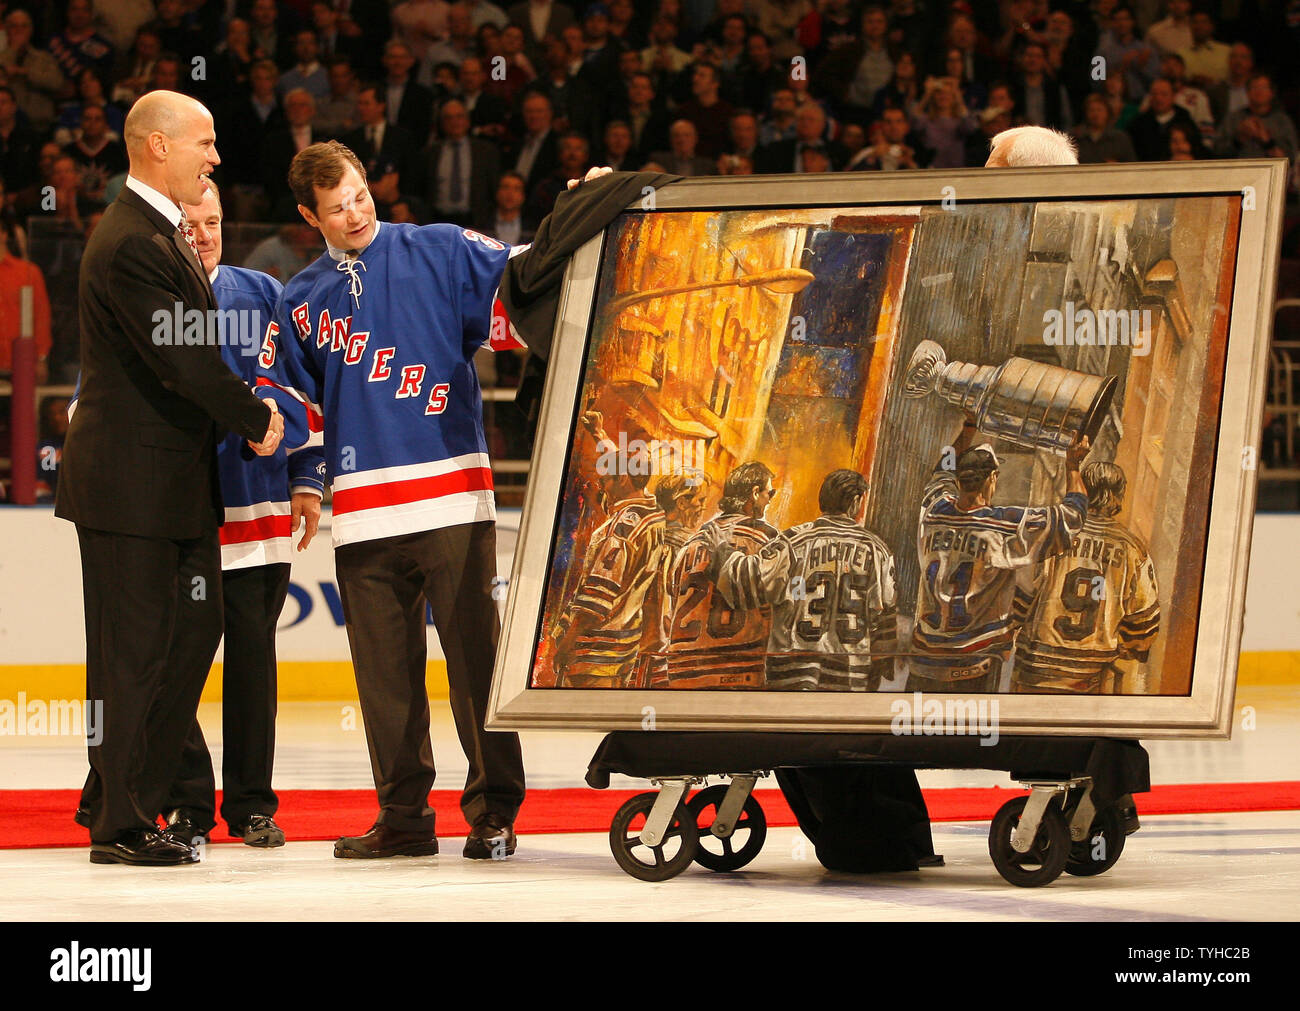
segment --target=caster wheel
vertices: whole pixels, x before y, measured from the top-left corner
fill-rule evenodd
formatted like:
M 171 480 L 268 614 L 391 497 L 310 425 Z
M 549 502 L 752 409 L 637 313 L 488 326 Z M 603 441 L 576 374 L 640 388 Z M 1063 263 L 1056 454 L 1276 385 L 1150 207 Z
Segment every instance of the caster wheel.
M 1112 806 L 1096 814 L 1085 839 L 1072 843 L 1069 856 L 1065 866 L 1066 873 L 1078 876 L 1094 876 L 1104 873 L 1117 862 L 1124 848 L 1126 837 L 1124 818 L 1118 807 Z
M 747 798 L 731 835 L 722 839 L 709 831 L 728 788 L 724 785 L 715 785 L 702 790 L 691 799 L 687 807 L 698 832 L 699 844 L 694 856 L 695 862 L 708 869 L 719 872 L 734 871 L 751 862 L 761 850 L 766 837 L 766 820 L 761 805 L 752 793 Z
M 1036 836 L 1027 853 L 1019 853 L 1011 846 L 1011 837 L 1018 824 L 1028 797 L 1019 797 L 1007 802 L 997 811 L 990 826 L 989 841 L 990 857 L 1001 876 L 1011 884 L 1023 887 L 1036 887 L 1048 884 L 1059 876 L 1065 868 L 1070 852 L 1071 842 L 1068 826 L 1059 806 L 1054 802 L 1050 803 L 1044 812 Z
M 610 846 L 616 862 L 629 875 L 645 881 L 664 881 L 680 873 L 690 865 L 696 854 L 698 842 L 698 832 L 695 819 L 684 805 L 679 805 L 660 845 L 649 847 L 638 838 L 658 796 L 655 792 L 646 792 L 633 797 L 623 804 L 614 815 L 610 830 Z

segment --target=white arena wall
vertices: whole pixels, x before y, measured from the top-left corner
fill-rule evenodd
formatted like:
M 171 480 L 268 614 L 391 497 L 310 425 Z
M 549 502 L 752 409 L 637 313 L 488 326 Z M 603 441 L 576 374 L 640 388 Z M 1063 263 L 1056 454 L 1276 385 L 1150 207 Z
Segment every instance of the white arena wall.
M 15 698 L 20 690 L 30 698 L 78 698 L 84 695 L 84 622 L 78 546 L 74 525 L 54 517 L 51 507 L 0 507 L 0 698 Z M 283 701 L 355 699 L 356 693 L 336 581 L 330 535 L 330 512 L 325 509 L 317 536 L 305 552 L 295 552 L 289 594 L 281 618 L 277 645 L 279 664 L 279 697 Z M 519 523 L 519 510 L 498 510 L 498 572 L 508 577 Z M 431 693 L 446 697 L 445 661 L 432 624 L 429 628 L 429 684 Z M 206 702 L 221 699 L 220 654 L 204 695 Z
M 30 698 L 79 699 L 84 693 L 84 634 L 79 558 L 74 526 L 54 517 L 50 507 L 1 507 L 0 512 L 0 698 L 15 698 L 21 690 Z M 290 595 L 281 618 L 278 645 L 281 701 L 353 699 L 355 689 L 336 583 L 326 509 L 318 536 L 308 550 L 294 556 Z M 1300 514 L 1260 514 L 1255 522 L 1239 680 L 1243 683 L 1300 684 L 1300 593 L 1295 592 L 1300 566 Z M 501 510 L 498 522 L 498 572 L 508 577 L 519 523 L 519 510 Z M 446 696 L 445 667 L 435 631 L 429 626 L 429 683 L 431 694 Z M 205 700 L 220 700 L 219 668 L 209 680 Z

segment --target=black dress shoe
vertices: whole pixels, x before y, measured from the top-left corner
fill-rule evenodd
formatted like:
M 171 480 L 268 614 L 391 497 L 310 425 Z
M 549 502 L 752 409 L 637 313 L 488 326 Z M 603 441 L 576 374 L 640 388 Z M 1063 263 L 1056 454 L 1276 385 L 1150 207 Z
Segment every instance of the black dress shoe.
M 516 837 L 512 825 L 498 814 L 489 814 L 477 819 L 466 841 L 462 856 L 471 859 L 495 859 L 500 860 L 514 854 L 516 849 Z
M 418 856 L 437 855 L 438 844 L 434 831 L 402 831 L 393 829 L 383 824 L 376 823 L 364 835 L 353 837 L 342 837 L 335 842 L 334 856 L 340 858 L 385 858 L 395 856 Z
M 89 861 L 98 864 L 119 863 L 134 865 L 169 866 L 198 863 L 199 858 L 192 848 L 156 831 L 141 830 L 125 833 L 112 842 L 102 843 L 91 842 Z
M 245 845 L 268 848 L 283 846 L 285 842 L 285 834 L 270 815 L 263 814 L 253 814 L 243 824 L 230 826 L 231 835 L 241 837 Z
M 187 846 L 193 846 L 206 843 L 212 828 L 200 829 L 197 822 L 186 812 L 178 810 L 171 812 L 167 819 L 167 823 L 163 830 L 163 834 L 174 840 Z

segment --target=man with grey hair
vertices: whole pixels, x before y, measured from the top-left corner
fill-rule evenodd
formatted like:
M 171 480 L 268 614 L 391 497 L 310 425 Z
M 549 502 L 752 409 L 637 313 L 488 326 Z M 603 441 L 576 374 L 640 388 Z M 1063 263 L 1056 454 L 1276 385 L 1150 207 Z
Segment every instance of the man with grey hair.
M 213 320 L 218 308 L 181 203 L 199 204 L 207 193 L 209 173 L 219 164 L 211 115 L 198 101 L 175 92 L 155 91 L 140 98 L 127 116 L 124 131 L 130 162 L 128 180 L 85 246 L 80 278 L 82 386 L 67 434 L 54 513 L 76 524 L 82 562 L 88 699 L 103 700 L 106 734 L 88 749 L 90 768 L 75 819 L 90 830 L 92 863 L 179 865 L 198 860 L 187 841 L 157 830 L 156 816 L 163 808 L 219 641 L 224 618 L 218 528 L 223 514 L 216 459 L 219 430 L 234 431 L 261 455 L 273 454 L 283 435 L 283 421 L 223 363 L 218 340 L 205 329 L 199 344 L 191 341 L 194 318 Z
M 698 131 L 693 123 L 686 119 L 679 119 L 671 124 L 669 131 L 670 150 L 665 151 L 655 151 L 650 154 L 649 161 L 662 166 L 667 171 L 684 176 L 716 175 L 716 166 L 713 162 L 697 153 Z
M 288 167 L 297 153 L 314 143 L 332 139 L 313 125 L 316 115 L 316 101 L 312 94 L 304 88 L 295 88 L 284 94 L 283 105 L 286 124 L 267 133 L 262 145 L 261 158 L 262 183 L 270 203 L 272 218 L 277 221 L 294 220 L 295 208 L 287 181 Z
M 1012 128 L 998 134 L 991 140 L 991 153 L 984 167 L 1023 167 L 1078 164 L 1077 150 L 1071 138 L 1051 129 L 1034 126 Z M 1125 834 L 1132 834 L 1141 826 L 1132 793 L 1125 793 L 1114 802 L 1125 822 Z M 1023 619 L 1025 604 L 1018 588 L 1012 599 L 1013 619 Z M 1013 668 L 1013 691 L 1025 682 L 1016 680 L 1016 674 Z M 1088 489 L 1080 470 L 1078 479 Z M 1025 634 L 1022 629 L 1017 638 Z
M 1002 131 L 992 138 L 990 154 L 984 167 L 1026 167 L 1060 165 L 1078 165 L 1077 145 L 1069 135 L 1050 128 L 1035 126 L 1021 126 Z

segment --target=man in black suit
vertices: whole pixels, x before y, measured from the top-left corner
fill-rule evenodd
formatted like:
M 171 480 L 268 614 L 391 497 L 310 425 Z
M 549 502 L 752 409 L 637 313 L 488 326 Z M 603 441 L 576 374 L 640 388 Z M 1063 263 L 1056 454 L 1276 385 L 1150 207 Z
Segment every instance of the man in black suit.
M 425 178 L 420 149 L 410 131 L 399 125 L 389 124 L 386 113 L 385 92 L 381 85 L 365 84 L 357 91 L 357 106 L 361 126 L 340 138 L 343 144 L 356 153 L 365 166 L 372 194 L 390 205 L 402 194 L 419 195 L 424 190 Z
M 399 125 L 411 132 L 417 147 L 423 147 L 431 131 L 434 100 L 432 91 L 417 83 L 411 73 L 415 63 L 411 50 L 403 42 L 392 40 L 385 46 L 383 62 L 386 71 L 385 88 L 386 119 L 390 125 Z
M 219 429 L 233 430 L 268 456 L 283 437 L 283 421 L 223 364 L 214 323 L 217 304 L 178 203 L 199 203 L 207 189 L 206 177 L 218 163 L 212 119 L 202 104 L 175 92 L 157 91 L 134 104 L 124 128 L 130 163 L 128 183 L 95 229 L 82 260 L 80 301 L 82 386 L 79 403 L 66 436 L 55 514 L 76 523 L 81 553 L 87 639 L 87 698 L 104 702 L 103 740 L 88 748 L 90 767 L 76 819 L 90 830 L 92 863 L 176 865 L 197 861 L 188 840 L 156 829 L 220 637 L 224 617 L 218 531 L 222 513 L 215 457 Z
M 506 136 L 510 110 L 504 99 L 483 90 L 487 75 L 482 60 L 477 57 L 469 57 L 461 62 L 458 76 L 459 94 L 469 113 L 472 135 L 499 143 Z
M 647 73 L 636 73 L 628 80 L 628 100 L 626 105 L 616 111 L 614 118 L 625 121 L 632 133 L 634 163 L 643 164 L 653 152 L 667 149 L 669 142 L 668 132 L 672 121 L 667 112 L 657 100 L 652 76 Z
M 549 176 L 559 164 L 556 134 L 553 130 L 553 111 L 549 97 L 539 92 L 529 92 L 524 95 L 521 107 L 523 129 L 521 138 L 510 154 L 507 165 L 526 179 L 526 192 L 531 193 L 538 183 Z
M 1152 84 L 1147 96 L 1148 108 L 1130 121 L 1127 130 L 1139 161 L 1164 161 L 1170 158 L 1169 137 L 1171 128 L 1176 125 L 1182 128 L 1186 136 L 1199 146 L 1200 131 L 1189 113 L 1182 107 L 1175 104 L 1173 83 L 1165 78 L 1157 78 Z
M 460 99 L 450 99 L 442 105 L 439 115 L 441 139 L 432 145 L 428 163 L 428 202 L 435 220 L 469 227 L 492 212 L 496 184 L 500 173 L 499 149 L 489 141 L 470 137 L 470 115 Z
M 696 176 L 717 174 L 717 162 L 697 154 L 698 134 L 693 123 L 686 119 L 679 119 L 670 126 L 669 135 L 670 146 L 668 150 L 650 152 L 648 162 L 658 166 L 664 171 L 681 176 Z
M 228 149 L 228 156 L 223 160 L 219 179 L 223 185 L 239 184 L 252 186 L 263 183 L 262 148 L 268 135 L 285 126 L 287 122 L 277 94 L 278 71 L 273 62 L 263 59 L 253 64 L 249 72 L 249 90 L 216 109 L 221 134 L 239 138 L 239 142 Z
M 555 169 L 535 185 L 524 208 L 524 220 L 527 226 L 535 231 L 544 217 L 550 213 L 558 196 L 568 188 L 568 181 L 577 178 L 581 178 L 590 166 L 590 146 L 586 138 L 575 131 L 568 131 L 558 139 L 558 161 Z
M 273 60 L 281 70 L 289 69 L 293 62 L 292 40 L 293 10 L 288 11 L 288 23 L 280 22 L 280 6 L 272 0 L 253 0 L 249 13 L 251 41 L 259 58 Z
M 329 0 L 314 0 L 311 6 L 311 21 L 319 42 L 321 63 L 328 65 L 332 59 L 340 57 L 347 59 L 350 65 L 366 76 L 378 73 L 380 69 L 379 56 L 382 50 L 380 43 L 370 44 L 364 39 L 360 29 L 349 24 Z M 383 13 L 386 23 L 387 13 L 384 9 Z
M 808 101 L 798 108 L 795 118 L 795 138 L 773 143 L 761 151 L 756 160 L 755 171 L 759 173 L 779 173 L 804 172 L 802 153 L 805 147 L 824 148 L 831 161 L 832 171 L 841 168 L 846 160 L 839 145 L 826 140 L 827 119 L 824 110 L 814 101 Z
M 261 161 L 263 186 L 269 200 L 272 219 L 279 221 L 297 221 L 296 203 L 292 199 L 287 182 L 288 167 L 294 156 L 310 144 L 331 139 L 312 125 L 316 110 L 315 99 L 306 89 L 296 88 L 284 95 L 283 104 L 286 125 L 268 132 L 263 140 Z
M 570 75 L 568 51 L 564 41 L 550 37 L 544 43 L 546 67 L 543 73 L 526 87 L 525 93 L 534 92 L 545 94 L 551 104 L 554 128 L 559 131 L 575 130 L 590 138 L 598 136 L 601 110 L 612 89 L 607 85 L 599 90 L 594 89 L 583 77 Z
M 355 65 L 363 76 L 370 77 L 378 74 L 384 41 L 391 36 L 391 23 L 389 5 L 368 0 L 326 0 L 337 12 L 337 28 L 340 35 L 358 46 L 357 59 Z
M 506 12 L 509 24 L 519 26 L 524 33 L 526 54 L 533 65 L 540 65 L 543 57 L 542 41 L 548 36 L 559 37 L 566 27 L 575 23 L 574 11 L 570 6 L 550 0 L 527 0 L 509 7 Z

